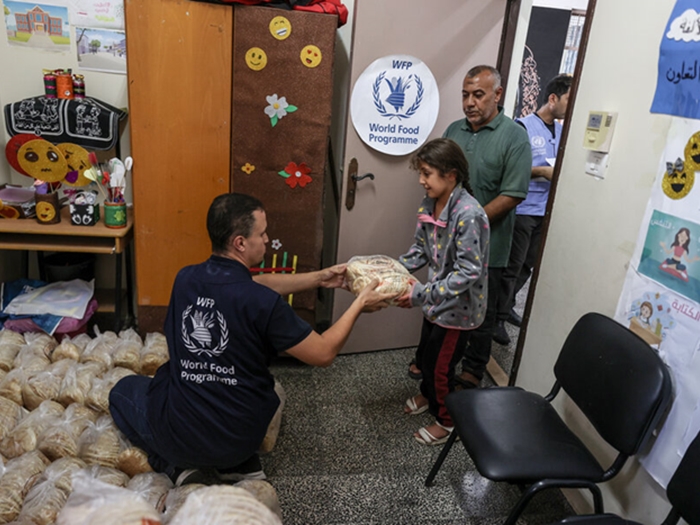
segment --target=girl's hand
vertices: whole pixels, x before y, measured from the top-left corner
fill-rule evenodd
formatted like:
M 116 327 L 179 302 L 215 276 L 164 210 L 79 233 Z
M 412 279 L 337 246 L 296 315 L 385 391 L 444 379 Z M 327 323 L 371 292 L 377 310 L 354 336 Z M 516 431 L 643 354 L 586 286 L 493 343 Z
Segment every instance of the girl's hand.
M 416 278 L 412 278 L 410 290 L 405 294 L 399 297 L 396 302 L 398 307 L 405 308 L 410 308 L 414 305 L 411 304 L 411 298 L 414 286 L 419 282 Z
M 410 293 L 406 293 L 406 294 L 402 296 L 397 299 L 397 306 L 403 308 L 410 308 L 412 307 L 411 300 L 411 295 Z

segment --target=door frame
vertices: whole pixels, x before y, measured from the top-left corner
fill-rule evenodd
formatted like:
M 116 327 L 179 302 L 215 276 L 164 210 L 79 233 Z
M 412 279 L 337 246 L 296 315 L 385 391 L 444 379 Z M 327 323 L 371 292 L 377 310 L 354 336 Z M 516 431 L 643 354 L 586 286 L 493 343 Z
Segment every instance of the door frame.
M 571 119 L 583 68 L 583 64 L 589 39 L 597 0 L 588 0 L 588 5 L 575 67 L 572 84 L 559 147 L 557 154 L 557 161 L 554 168 L 546 210 L 542 225 L 541 243 L 531 278 L 520 330 L 509 375 L 508 386 L 514 386 L 516 381 L 522 357 L 535 292 L 551 219 L 553 204 L 556 197 L 556 191 L 566 149 L 571 123 Z M 517 22 L 516 14 L 516 24 L 511 26 L 513 19 L 508 16 L 508 28 L 504 30 L 504 37 L 502 41 L 502 47 L 506 47 L 510 39 L 514 38 Z M 513 0 L 512 3 L 518 5 L 511 7 L 519 12 L 521 0 Z M 512 56 L 512 41 L 510 53 Z

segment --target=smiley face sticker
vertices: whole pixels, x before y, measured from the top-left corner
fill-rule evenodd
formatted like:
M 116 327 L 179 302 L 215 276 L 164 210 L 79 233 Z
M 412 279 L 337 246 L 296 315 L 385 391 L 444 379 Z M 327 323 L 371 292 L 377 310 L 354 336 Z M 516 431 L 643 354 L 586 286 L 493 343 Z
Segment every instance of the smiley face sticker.
M 258 47 L 253 47 L 248 50 L 245 55 L 245 61 L 247 65 L 251 70 L 255 71 L 259 71 L 265 68 L 267 64 L 267 56 L 264 50 Z
M 314 68 L 318 66 L 321 62 L 322 58 L 322 54 L 320 50 L 317 46 L 313 45 L 306 45 L 302 50 L 300 56 L 301 61 L 306 67 L 310 68 Z
M 284 40 L 290 36 L 292 29 L 291 24 L 288 19 L 282 16 L 276 16 L 270 21 L 269 28 L 270 32 L 275 39 L 280 40 Z

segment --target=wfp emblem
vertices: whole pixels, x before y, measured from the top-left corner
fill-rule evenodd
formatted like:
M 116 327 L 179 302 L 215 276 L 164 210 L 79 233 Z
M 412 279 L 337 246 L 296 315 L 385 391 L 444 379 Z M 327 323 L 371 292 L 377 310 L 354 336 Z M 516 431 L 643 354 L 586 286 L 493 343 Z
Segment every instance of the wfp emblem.
M 386 70 L 378 75 L 373 85 L 373 97 L 375 108 L 381 116 L 391 119 L 394 118 L 401 120 L 412 117 L 420 107 L 424 93 L 423 83 L 418 75 L 412 74 L 406 78 L 402 77 L 394 77 L 390 80 L 385 78 Z M 404 113 L 402 111 L 406 104 L 406 91 L 415 83 L 416 89 L 416 95 L 414 101 Z M 394 109 L 394 113 L 387 109 L 382 100 L 382 96 L 386 94 L 388 88 L 384 88 L 384 93 L 382 93 L 383 80 L 388 87 L 389 94 L 384 100 Z
M 194 305 L 189 305 L 184 311 L 182 315 L 181 335 L 184 346 L 191 352 L 198 355 L 204 354 L 216 357 L 220 356 L 227 347 L 229 340 L 229 334 L 227 324 L 223 316 L 220 311 L 206 313 L 196 310 L 190 315 Z M 218 342 L 213 348 L 212 346 L 214 339 L 210 330 L 215 328 L 218 324 L 219 335 Z

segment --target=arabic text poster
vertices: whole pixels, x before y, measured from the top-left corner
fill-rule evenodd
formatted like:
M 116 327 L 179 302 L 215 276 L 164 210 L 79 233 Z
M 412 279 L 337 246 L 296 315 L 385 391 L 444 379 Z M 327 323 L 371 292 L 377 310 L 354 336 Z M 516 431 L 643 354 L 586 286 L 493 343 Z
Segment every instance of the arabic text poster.
M 80 69 L 126 74 L 126 36 L 124 31 L 116 30 L 75 27 L 76 39 L 79 65 Z
M 659 211 L 654 209 L 649 225 L 638 269 L 640 273 L 676 292 L 696 302 L 700 302 L 700 225 Z
M 656 91 L 650 112 L 666 114 L 696 119 L 700 118 L 700 14 L 697 0 L 678 0 L 674 7 L 661 42 Z
M 70 11 L 72 24 L 76 26 L 123 30 L 125 28 L 124 17 L 124 5 L 122 0 L 68 0 Z
M 66 52 L 70 50 L 70 32 L 68 10 L 64 7 L 34 3 L 4 0 L 4 14 L 7 32 L 7 38 L 10 45 L 57 52 Z

